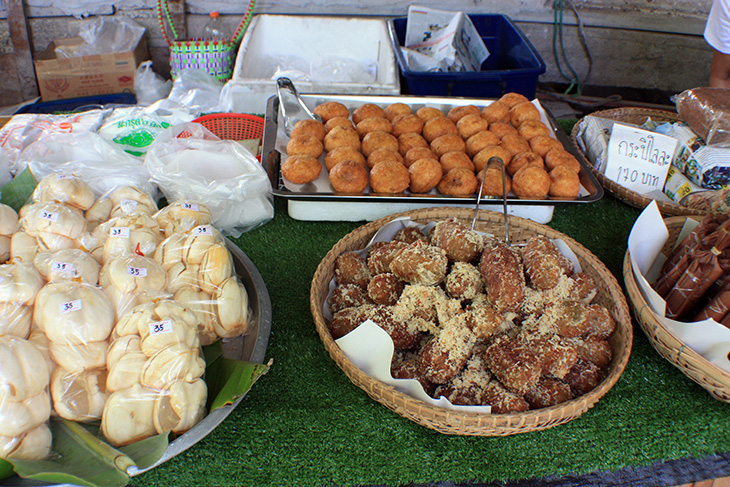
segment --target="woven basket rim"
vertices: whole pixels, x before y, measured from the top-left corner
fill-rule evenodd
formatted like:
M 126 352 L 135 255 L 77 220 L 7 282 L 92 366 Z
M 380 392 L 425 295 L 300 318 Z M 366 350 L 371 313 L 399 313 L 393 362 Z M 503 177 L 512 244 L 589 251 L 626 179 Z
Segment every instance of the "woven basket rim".
M 579 156 L 602 186 L 615 197 L 625 203 L 636 208 L 642 209 L 655 200 L 646 197 L 632 190 L 626 188 L 605 176 L 602 172 L 597 170 L 581 149 L 577 137 L 581 122 L 579 120 L 573 127 L 570 136 Z M 683 120 L 676 112 L 666 110 L 638 107 L 623 107 L 596 111 L 589 115 L 614 120 L 620 122 L 626 122 L 633 117 L 640 116 L 647 116 L 659 121 L 665 121 L 674 122 Z M 662 215 L 672 216 L 693 215 L 706 215 L 708 212 L 683 207 L 673 202 L 655 201 Z
M 396 218 L 407 217 L 424 223 L 452 217 L 469 222 L 475 214 L 472 208 L 435 207 L 397 213 L 366 224 L 352 231 L 340 239 L 327 254 L 318 267 L 313 277 L 310 292 L 310 306 L 317 330 L 324 345 L 332 358 L 354 384 L 364 390 L 369 396 L 407 419 L 445 434 L 489 436 L 502 436 L 545 429 L 561 424 L 576 418 L 593 406 L 618 380 L 626 366 L 631 351 L 633 332 L 628 305 L 619 283 L 601 261 L 575 240 L 547 226 L 519 217 L 509 216 L 509 224 L 511 228 L 517 227 L 553 238 L 560 238 L 574 251 L 581 261 L 589 264 L 605 281 L 617 324 L 615 353 L 608 373 L 596 388 L 584 395 L 556 406 L 517 413 L 501 414 L 488 414 L 459 410 L 449 410 L 428 404 L 405 394 L 367 375 L 350 361 L 331 336 L 322 313 L 322 307 L 333 272 L 331 264 L 336 256 L 347 250 L 356 250 L 351 245 L 356 238 L 369 239 L 380 227 Z M 479 214 L 480 221 L 505 226 L 503 213 L 481 210 Z
M 623 268 L 624 282 L 629 302 L 634 312 L 634 316 L 653 347 L 656 351 L 684 374 L 709 392 L 715 398 L 723 402 L 730 402 L 730 373 L 710 361 L 688 346 L 666 327 L 650 310 L 649 306 L 639 288 L 631 264 L 629 251 L 627 250 L 624 259 Z M 688 217 L 684 216 L 665 217 L 664 221 L 668 228 L 681 227 Z

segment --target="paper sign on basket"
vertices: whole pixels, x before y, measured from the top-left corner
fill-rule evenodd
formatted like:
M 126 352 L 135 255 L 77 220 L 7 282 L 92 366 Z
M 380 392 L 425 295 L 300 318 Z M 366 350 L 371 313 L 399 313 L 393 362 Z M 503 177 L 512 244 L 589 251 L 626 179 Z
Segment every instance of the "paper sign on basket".
M 622 186 L 643 195 L 662 189 L 677 145 L 677 139 L 665 135 L 620 124 L 614 122 L 608 145 L 608 152 L 605 176 Z

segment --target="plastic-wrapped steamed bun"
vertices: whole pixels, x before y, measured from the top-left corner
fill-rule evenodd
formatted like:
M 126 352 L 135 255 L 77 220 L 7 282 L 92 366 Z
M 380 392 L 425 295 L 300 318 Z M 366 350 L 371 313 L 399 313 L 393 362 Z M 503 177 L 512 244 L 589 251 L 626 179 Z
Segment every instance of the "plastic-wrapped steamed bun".
M 200 342 L 198 338 L 198 316 L 185 306 L 175 301 L 163 300 L 139 305 L 119 320 L 112 334 L 113 338 L 107 358 L 107 388 L 111 392 L 102 416 L 102 430 L 107 440 L 114 445 L 124 445 L 157 434 L 171 431 L 181 433 L 192 427 L 204 416 L 207 397 L 207 387 L 201 378 L 205 370 L 205 362 L 201 356 Z
M 17 212 L 10 206 L 0 203 L 0 264 L 4 263 L 11 258 L 11 240 L 12 236 L 18 229 L 19 224 L 18 223 L 19 218 Z
M 133 254 L 129 254 L 108 260 L 102 267 L 99 278 L 99 283 L 111 300 L 117 315 L 120 318 L 137 305 L 157 299 L 167 294 L 167 274 L 160 264 L 150 257 Z
M 38 184 L 34 190 L 31 197 L 33 202 L 54 202 L 63 204 L 84 211 L 90 208 L 94 203 L 96 198 L 90 185 L 74 176 L 62 175 L 51 173 L 43 178 Z
M 92 235 L 102 244 L 92 252 L 97 260 L 104 263 L 114 258 L 128 254 L 135 254 L 149 256 L 153 256 L 158 244 L 162 241 L 162 233 L 156 220 L 146 213 L 133 213 L 112 218 L 96 227 Z
M 207 225 L 212 223 L 212 214 L 208 206 L 200 202 L 178 201 L 174 201 L 169 204 L 157 212 L 154 216 L 166 236 L 182 232 L 186 232 L 201 225 Z
M 158 208 L 154 198 L 146 192 L 132 186 L 119 186 L 107 194 L 103 195 L 97 199 L 93 206 L 86 210 L 85 215 L 86 219 L 93 225 L 103 222 L 115 217 L 136 213 L 143 213 L 151 215 L 157 212 Z
M 36 297 L 33 317 L 35 325 L 44 332 L 48 340 L 49 353 L 57 367 L 52 371 L 51 390 L 54 410 L 63 418 L 76 421 L 91 421 L 100 418 L 107 395 L 105 385 L 105 369 L 108 338 L 116 320 L 112 305 L 105 293 L 97 287 L 86 283 L 71 281 L 47 283 Z
M 13 459 L 43 459 L 49 454 L 51 446 L 51 435 L 47 425 L 51 410 L 51 401 L 48 390 L 50 380 L 48 370 L 37 365 L 43 361 L 43 357 L 34 344 L 24 339 L 10 336 L 0 336 L 0 458 Z
M 83 213 L 79 210 L 63 204 L 51 202 L 29 204 L 21 209 L 20 229 L 35 238 L 40 248 L 51 250 L 56 250 L 79 247 L 76 241 L 86 229 L 86 220 Z
M 79 249 L 66 249 L 53 252 L 47 251 L 37 253 L 34 258 L 34 265 L 46 281 L 52 282 L 72 280 L 80 280 L 88 284 L 97 285 L 101 266 L 89 253 Z

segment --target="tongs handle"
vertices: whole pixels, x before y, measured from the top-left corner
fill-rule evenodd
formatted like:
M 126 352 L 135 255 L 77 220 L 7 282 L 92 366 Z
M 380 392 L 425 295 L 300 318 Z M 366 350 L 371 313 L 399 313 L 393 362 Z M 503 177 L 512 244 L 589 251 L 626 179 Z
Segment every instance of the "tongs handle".
M 315 120 L 321 121 L 321 117 L 313 113 L 306 105 L 301 98 L 291 79 L 284 77 L 279 77 L 276 81 L 277 94 L 280 102 L 281 110 L 285 120 L 285 127 L 288 135 L 290 134 L 292 126 L 293 126 L 291 118 L 287 116 L 284 102 L 281 90 L 283 88 L 287 89 L 294 97 L 300 106 L 309 117 Z
M 487 162 L 483 170 L 482 178 L 477 195 L 474 216 L 472 222 L 471 229 L 473 230 L 478 215 L 484 182 L 486 169 L 491 165 L 499 165 L 501 169 L 502 183 L 502 197 L 505 232 L 505 242 L 509 245 L 510 241 L 508 215 L 506 187 L 506 166 L 503 160 L 497 156 L 492 156 Z

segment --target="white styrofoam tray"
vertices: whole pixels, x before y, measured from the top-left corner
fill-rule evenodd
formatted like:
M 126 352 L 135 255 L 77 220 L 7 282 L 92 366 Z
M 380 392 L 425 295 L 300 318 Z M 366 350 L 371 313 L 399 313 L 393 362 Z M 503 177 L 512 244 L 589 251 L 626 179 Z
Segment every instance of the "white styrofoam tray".
M 232 78 L 227 84 L 236 112 L 261 114 L 265 112 L 267 99 L 276 93 L 276 72 L 292 78 L 300 93 L 357 94 L 400 94 L 399 72 L 391 40 L 391 27 L 386 20 L 375 18 L 361 18 L 326 16 L 276 15 L 256 15 L 253 19 L 240 45 Z M 298 79 L 295 73 L 302 73 L 304 64 L 313 69 L 321 69 L 323 65 L 333 67 L 333 72 L 325 78 L 312 75 L 308 81 L 307 76 Z M 337 75 L 336 68 L 343 65 L 352 67 L 357 64 L 368 76 L 357 76 L 357 82 L 341 80 L 349 78 L 344 74 Z

